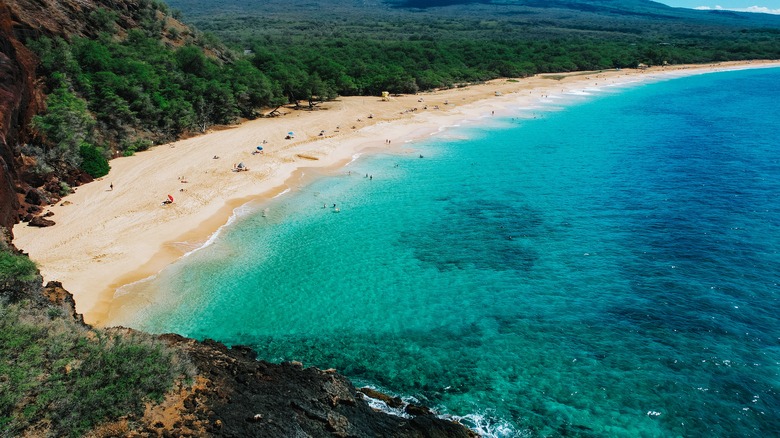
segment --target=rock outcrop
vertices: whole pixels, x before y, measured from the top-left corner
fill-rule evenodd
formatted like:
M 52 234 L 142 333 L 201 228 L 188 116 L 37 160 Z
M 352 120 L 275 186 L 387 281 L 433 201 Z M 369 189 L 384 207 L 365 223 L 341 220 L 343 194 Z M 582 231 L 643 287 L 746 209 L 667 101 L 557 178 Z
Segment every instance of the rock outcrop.
M 26 129 L 33 115 L 43 107 L 44 97 L 36 85 L 35 70 L 37 63 L 35 57 L 17 38 L 14 28 L 18 25 L 10 5 L 4 1 L 0 5 L 0 226 L 10 230 L 19 219 L 24 191 L 21 187 L 20 181 L 18 145 L 24 141 L 27 134 Z
M 428 410 L 419 410 L 419 415 L 407 419 L 373 410 L 359 391 L 344 377 L 330 370 L 325 371 L 312 367 L 306 368 L 295 362 L 276 364 L 255 360 L 256 354 L 248 347 L 228 348 L 222 344 L 211 340 L 200 342 L 174 335 L 162 335 L 162 339 L 179 349 L 184 350 L 206 382 L 183 402 L 198 414 L 195 423 L 203 425 L 207 434 L 230 437 L 356 437 L 371 436 L 394 437 L 472 437 L 476 435 L 462 425 L 438 418 Z

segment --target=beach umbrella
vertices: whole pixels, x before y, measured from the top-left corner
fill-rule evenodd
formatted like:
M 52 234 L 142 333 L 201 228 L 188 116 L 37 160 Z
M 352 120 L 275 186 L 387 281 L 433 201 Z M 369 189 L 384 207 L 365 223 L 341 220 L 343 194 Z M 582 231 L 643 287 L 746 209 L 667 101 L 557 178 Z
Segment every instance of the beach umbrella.
M 295 133 L 291 131 L 287 133 L 289 134 L 287 135 L 293 136 L 294 134 Z
M 260 151 L 264 150 L 263 149 L 263 147 L 259 146 L 257 146 L 257 150 Z
M 174 203 L 174 198 L 169 194 L 168 193 L 168 198 L 172 204 L 173 201 Z

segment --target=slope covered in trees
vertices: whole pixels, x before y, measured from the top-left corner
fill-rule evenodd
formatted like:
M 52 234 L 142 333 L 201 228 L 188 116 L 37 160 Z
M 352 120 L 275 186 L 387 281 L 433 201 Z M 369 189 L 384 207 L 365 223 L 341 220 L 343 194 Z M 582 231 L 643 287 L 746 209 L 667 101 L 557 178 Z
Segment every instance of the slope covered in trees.
M 212 32 L 240 51 L 245 49 L 252 63 L 282 88 L 289 99 L 304 99 L 312 93 L 327 96 L 336 95 L 375 94 L 382 90 L 404 93 L 502 77 L 521 77 L 537 73 L 634 67 L 641 63 L 656 65 L 780 57 L 780 17 L 747 14 L 713 13 L 673 8 L 646 0 L 615 1 L 605 0 L 506 1 L 492 0 L 401 0 L 349 2 L 330 0 L 309 1 L 168 0 L 173 7 L 181 8 L 183 17 L 205 31 Z
M 119 26 L 120 16 L 109 9 L 99 8 L 89 14 L 92 32 L 72 35 L 34 35 L 24 42 L 40 59 L 38 74 L 44 78 L 48 110 L 32 118 L 33 140 L 22 147 L 22 153 L 34 159 L 33 173 L 40 175 L 64 175 L 78 168 L 95 178 L 108 174 L 107 159 L 116 154 L 131 154 L 155 144 L 172 140 L 189 131 L 204 131 L 211 125 L 232 123 L 240 117 L 254 118 L 256 109 L 281 101 L 281 89 L 247 60 L 237 59 L 217 42 L 188 28 L 172 18 L 172 14 L 163 3 L 150 0 L 139 0 L 135 12 L 139 25 L 127 28 Z

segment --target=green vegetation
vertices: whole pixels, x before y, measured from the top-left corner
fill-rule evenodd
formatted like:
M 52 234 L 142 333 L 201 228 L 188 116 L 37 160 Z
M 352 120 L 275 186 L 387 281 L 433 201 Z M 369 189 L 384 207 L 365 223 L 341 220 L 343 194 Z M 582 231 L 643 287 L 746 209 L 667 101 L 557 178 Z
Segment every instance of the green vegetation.
M 315 5 L 300 1 L 267 0 L 261 3 L 241 0 L 168 0 L 172 5 L 186 8 L 186 12 L 172 11 L 160 0 L 139 0 L 140 9 L 130 12 L 138 27 L 119 31 L 117 12 L 99 9 L 87 17 L 95 34 L 90 38 L 40 38 L 26 42 L 41 57 L 40 72 L 48 78 L 48 112 L 33 119 L 38 141 L 26 146 L 24 152 L 37 158 L 36 172 L 64 174 L 70 169 L 81 169 L 96 177 L 108 171 L 101 158 L 135 153 L 193 131 L 203 132 L 211 126 L 259 116 L 257 109 L 302 101 L 329 100 L 341 95 L 377 95 L 382 91 L 409 93 L 505 77 L 518 78 L 540 73 L 553 73 L 655 65 L 735 60 L 780 58 L 780 18 L 755 14 L 713 13 L 675 9 L 644 0 L 613 2 L 578 0 L 508 2 L 500 0 L 348 2 L 321 0 Z M 185 28 L 172 19 L 183 15 L 205 33 Z
M 168 16 L 168 8 L 159 1 L 143 0 L 133 17 L 141 26 L 119 33 L 116 12 L 100 9 L 91 13 L 88 19 L 96 34 L 93 38 L 75 37 L 71 39 L 40 37 L 25 42 L 40 58 L 39 72 L 47 79 L 47 111 L 33 118 L 32 127 L 37 135 L 36 141 L 25 146 L 23 153 L 36 158 L 36 173 L 64 175 L 78 168 L 96 178 L 108 173 L 107 158 L 118 154 L 131 155 L 157 144 L 177 139 L 187 131 L 204 131 L 212 125 L 235 123 L 240 117 L 254 118 L 258 108 L 284 103 L 281 88 L 246 60 L 239 60 L 229 51 L 220 46 L 214 37 L 182 29 Z
M 3 282 L 14 279 L 25 282 L 34 280 L 38 273 L 35 263 L 27 257 L 22 255 L 16 254 L 4 248 L 0 248 L 0 282 Z
M 102 151 L 92 145 L 86 144 L 82 144 L 79 150 L 79 153 L 82 160 L 81 168 L 94 178 L 102 177 L 108 174 L 110 167 L 106 158 Z
M 254 117 L 256 108 L 273 104 L 277 95 L 271 82 L 259 71 L 245 61 L 223 64 L 204 55 L 203 49 L 193 46 L 184 46 L 175 50 L 168 49 L 159 39 L 146 36 L 140 30 L 131 30 L 124 41 L 117 41 L 107 35 L 99 39 L 75 38 L 70 42 L 60 39 L 41 38 L 29 44 L 41 58 L 41 67 L 49 80 L 51 91 L 48 101 L 48 113 L 35 118 L 33 125 L 43 137 L 45 145 L 51 150 L 69 151 L 70 156 L 78 156 L 81 142 L 123 152 L 141 150 L 140 145 L 169 141 L 190 130 L 203 131 L 211 125 L 233 123 L 239 117 Z
M 141 415 L 147 402 L 160 402 L 176 378 L 193 375 L 190 367 L 160 343 L 152 340 L 151 336 L 135 332 L 114 332 L 91 330 L 77 324 L 68 317 L 62 317 L 60 308 L 51 307 L 47 311 L 20 304 L 9 305 L 0 301 L 0 436 L 14 436 L 33 427 L 48 426 L 48 433 L 36 428 L 41 435 L 80 437 L 99 423 L 118 419 L 124 416 Z
M 773 35 L 780 27 L 780 18 L 755 14 L 710 14 L 705 12 L 671 8 L 650 1 L 632 0 L 605 2 L 587 0 L 569 1 L 440 0 L 353 2 L 321 0 L 314 7 L 310 2 L 270 0 L 261 3 L 239 0 L 168 0 L 172 6 L 182 8 L 184 17 L 203 31 L 214 33 L 237 50 L 249 50 L 251 62 L 278 84 L 290 99 L 304 99 L 310 95 L 374 95 L 382 91 L 408 93 L 503 77 L 523 77 L 535 74 L 632 67 L 641 63 L 655 65 L 750 59 L 772 59 L 780 57 L 780 41 Z

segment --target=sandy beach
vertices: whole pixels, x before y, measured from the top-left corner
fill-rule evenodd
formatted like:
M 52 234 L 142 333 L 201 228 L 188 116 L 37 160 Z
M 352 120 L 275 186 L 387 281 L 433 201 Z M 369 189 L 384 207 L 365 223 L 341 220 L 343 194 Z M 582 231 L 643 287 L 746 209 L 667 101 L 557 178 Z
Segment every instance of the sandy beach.
M 153 275 L 189 251 L 202 245 L 231 215 L 234 209 L 249 202 L 265 199 L 303 184 L 301 175 L 313 167 L 324 173 L 337 171 L 359 153 L 388 150 L 397 152 L 410 147 L 407 142 L 423 138 L 462 121 L 506 114 L 513 108 L 535 106 L 544 95 L 559 95 L 582 90 L 721 70 L 780 66 L 780 61 L 754 61 L 705 65 L 657 67 L 644 70 L 616 70 L 542 75 L 516 80 L 501 79 L 460 88 L 392 97 L 387 102 L 379 97 L 345 97 L 319 105 L 316 111 L 280 107 L 281 116 L 254 120 L 155 148 L 132 156 L 112 159 L 110 175 L 80 187 L 58 204 L 49 207 L 57 224 L 48 228 L 35 228 L 23 223 L 14 227 L 15 245 L 28 253 L 40 268 L 45 281 L 58 280 L 74 295 L 78 310 L 90 324 L 107 325 L 115 290 L 123 285 Z M 235 173 L 233 167 L 242 162 L 248 170 Z M 263 153 L 254 153 L 257 146 L 263 146 Z M 174 203 L 162 204 L 171 195 Z

